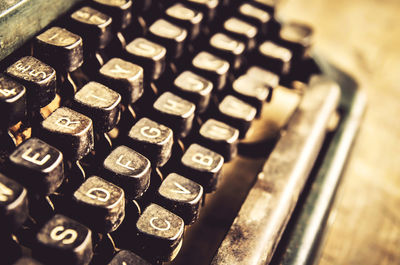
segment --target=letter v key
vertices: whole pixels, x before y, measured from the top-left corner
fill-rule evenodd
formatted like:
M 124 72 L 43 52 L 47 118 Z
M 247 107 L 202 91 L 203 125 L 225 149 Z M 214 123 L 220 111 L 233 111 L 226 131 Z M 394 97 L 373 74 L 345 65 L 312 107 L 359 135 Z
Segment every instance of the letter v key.
M 199 215 L 200 206 L 202 201 L 203 193 L 203 187 L 197 183 L 193 181 L 175 173 L 170 173 L 164 180 L 161 184 L 158 191 L 159 204 L 165 208 L 179 216 L 184 220 L 185 224 L 190 224 L 196 221 Z
M 174 182 L 174 184 L 179 190 L 174 189 L 173 191 L 172 189 L 172 192 L 182 194 L 191 194 L 191 192 L 187 189 L 183 187 L 183 186 L 176 182 Z

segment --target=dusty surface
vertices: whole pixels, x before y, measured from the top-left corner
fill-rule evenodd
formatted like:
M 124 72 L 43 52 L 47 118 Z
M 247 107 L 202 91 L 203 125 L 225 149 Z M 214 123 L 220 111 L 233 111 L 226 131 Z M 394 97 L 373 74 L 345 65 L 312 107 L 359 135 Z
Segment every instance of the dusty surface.
M 353 74 L 366 92 L 368 97 L 368 108 L 340 187 L 337 200 L 330 218 L 331 226 L 319 265 L 342 264 L 400 264 L 400 258 L 400 196 L 400 124 L 399 120 L 400 106 L 400 0 L 288 0 L 281 1 L 279 15 L 285 19 L 290 18 L 309 23 L 316 29 L 315 47 L 333 62 Z

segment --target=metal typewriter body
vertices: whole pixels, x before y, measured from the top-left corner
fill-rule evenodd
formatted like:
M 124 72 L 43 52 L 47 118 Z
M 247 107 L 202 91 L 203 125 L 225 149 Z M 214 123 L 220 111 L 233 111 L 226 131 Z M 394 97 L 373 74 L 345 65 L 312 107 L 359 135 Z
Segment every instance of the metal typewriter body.
M 301 93 L 279 87 L 275 91 L 271 102 L 264 104 L 260 120 L 253 123 L 254 137 L 258 137 L 261 131 L 270 136 L 264 143 L 268 152 L 263 158 L 251 158 L 248 151 L 224 165 L 217 191 L 207 195 L 198 220 L 185 229 L 182 249 L 172 264 L 309 264 L 317 257 L 325 229 L 326 221 L 344 165 L 361 118 L 365 104 L 365 98 L 352 78 L 317 56 L 313 55 L 324 75 L 313 78 L 308 87 Z M 82 0 L 58 1 L 32 0 L 14 0 L 0 3 L 0 58 L 3 64 L 10 64 L 17 60 L 11 53 L 24 44 L 61 15 L 65 13 Z M 329 123 L 336 112 L 340 113 L 340 119 L 333 130 L 329 130 Z M 43 10 L 47 10 L 45 16 L 38 16 Z

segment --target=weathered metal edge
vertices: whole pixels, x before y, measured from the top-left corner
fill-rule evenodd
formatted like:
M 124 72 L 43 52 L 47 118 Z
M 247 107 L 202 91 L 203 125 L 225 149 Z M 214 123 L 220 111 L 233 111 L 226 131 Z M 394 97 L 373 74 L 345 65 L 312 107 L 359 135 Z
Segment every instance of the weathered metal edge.
M 65 13 L 77 3 L 83 0 L 68 0 L 60 1 L 38 0 L 27 0 L 23 1 L 20 1 L 9 7 L 0 14 L 0 60 L 2 60 L 25 43 L 53 21 Z
M 238 264 L 244 265 L 249 264 L 264 264 L 270 261 L 281 236 L 294 209 L 299 196 L 320 149 L 325 135 L 327 122 L 338 104 L 340 89 L 335 83 L 323 79 L 320 84 L 315 84 L 306 92 L 300 105 L 290 122 L 287 130 L 278 142 L 273 152 L 267 161 L 254 186 L 249 193 L 239 213 L 213 259 L 212 264 L 227 264 L 231 265 Z
M 366 106 L 366 95 L 349 76 L 334 67 L 322 65 L 323 69 L 340 83 L 342 94 L 340 109 L 342 112 L 342 120 L 330 143 L 324 159 L 321 165 L 313 183 L 310 188 L 310 192 L 302 205 L 296 220 L 291 230 L 286 248 L 281 258 L 279 258 L 279 264 L 286 265 L 304 265 L 318 262 L 320 252 L 322 248 L 323 244 L 327 221 L 335 196 L 346 161 L 359 128 Z

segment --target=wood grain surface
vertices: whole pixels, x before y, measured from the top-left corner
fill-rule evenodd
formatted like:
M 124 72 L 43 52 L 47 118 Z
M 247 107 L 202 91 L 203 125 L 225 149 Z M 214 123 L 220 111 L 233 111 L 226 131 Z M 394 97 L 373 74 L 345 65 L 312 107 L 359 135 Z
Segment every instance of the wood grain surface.
M 327 57 L 330 61 L 352 74 L 367 93 L 368 99 L 368 107 L 351 155 L 348 161 L 334 207 L 329 219 L 330 225 L 329 231 L 319 264 L 323 265 L 340 264 L 400 264 L 400 121 L 400 0 L 287 0 L 280 2 L 278 16 L 285 20 L 295 20 L 309 23 L 315 30 L 315 51 Z

